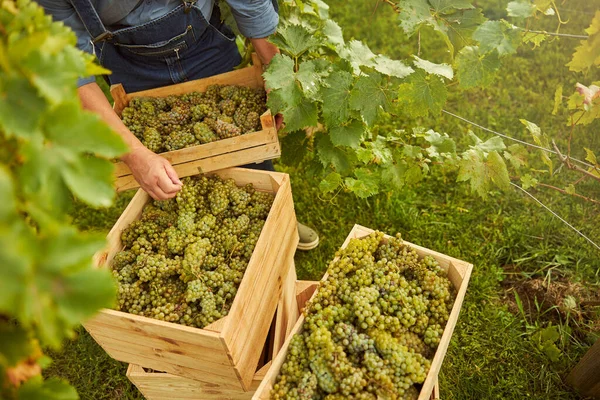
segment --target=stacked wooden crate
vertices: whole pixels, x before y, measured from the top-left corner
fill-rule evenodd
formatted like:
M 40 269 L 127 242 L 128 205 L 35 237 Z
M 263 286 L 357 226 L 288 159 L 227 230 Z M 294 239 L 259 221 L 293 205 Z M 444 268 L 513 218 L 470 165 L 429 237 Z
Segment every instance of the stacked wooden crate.
M 420 391 L 418 400 L 439 399 L 439 391 L 437 385 L 437 380 L 443 360 L 448 348 L 452 334 L 456 325 L 460 311 L 465 296 L 473 265 L 468 263 L 405 241 L 404 243 L 415 249 L 420 257 L 430 256 L 436 259 L 442 268 L 447 271 L 449 279 L 456 290 L 457 294 L 447 323 L 432 361 L 430 369 Z M 274 359 L 265 377 L 251 400 L 269 400 L 271 391 L 286 357 L 288 348 L 293 334 L 302 333 L 304 317 L 300 316 L 279 353 Z M 341 247 L 345 248 L 352 239 L 365 237 L 374 231 L 356 224 Z M 326 274 L 321 281 L 328 279 Z
M 281 151 L 277 132 L 272 114 L 268 109 L 260 118 L 262 129 L 258 131 L 178 150 L 159 153 L 172 164 L 179 177 L 195 175 L 199 172 L 208 172 L 277 158 L 281 155 Z M 257 89 L 264 87 L 264 81 L 262 77 L 262 66 L 258 57 L 253 53 L 253 65 L 248 67 L 206 78 L 154 89 L 131 93 L 126 93 L 121 84 L 111 86 L 111 94 L 114 100 L 114 110 L 119 116 L 132 99 L 140 97 L 164 97 L 174 95 L 181 95 L 193 92 L 204 92 L 210 85 L 233 85 L 244 86 Z M 122 162 L 117 162 L 115 166 L 116 188 L 120 191 L 139 187 L 127 165 Z
M 285 333 L 298 317 L 294 283 L 296 279 L 293 259 L 298 240 L 289 176 L 285 174 L 239 168 L 232 168 L 211 173 L 225 179 L 233 179 L 238 186 L 253 185 L 255 189 L 275 194 L 274 201 L 228 315 L 203 329 L 195 328 L 118 311 L 105 309 L 83 325 L 91 335 L 109 355 L 117 360 L 209 384 L 215 384 L 243 391 L 250 390 L 265 341 L 278 305 L 282 313 L 278 341 L 283 342 Z M 139 218 L 143 208 L 150 200 L 149 195 L 140 189 L 108 235 L 109 247 L 96 255 L 96 265 L 107 268 L 114 256 L 122 249 L 121 233 L 131 222 Z

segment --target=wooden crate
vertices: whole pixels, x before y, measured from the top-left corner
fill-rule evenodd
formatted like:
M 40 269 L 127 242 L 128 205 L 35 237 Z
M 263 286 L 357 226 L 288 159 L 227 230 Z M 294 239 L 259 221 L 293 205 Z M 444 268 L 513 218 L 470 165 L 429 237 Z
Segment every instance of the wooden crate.
M 212 383 L 204 383 L 166 373 L 154 372 L 148 372 L 138 365 L 130 364 L 127 371 L 127 377 L 137 387 L 147 400 L 170 400 L 174 399 L 205 400 L 250 400 L 271 365 L 271 359 L 277 355 L 281 348 L 277 340 L 273 342 L 267 341 L 266 347 L 273 346 L 267 361 L 254 375 L 249 391 L 245 392 L 238 389 L 225 388 L 220 385 Z M 290 294 L 284 290 L 282 297 L 289 295 L 294 298 L 293 302 L 280 300 L 273 326 L 275 327 L 275 335 L 283 326 L 289 326 L 288 330 L 283 332 L 285 338 L 290 334 L 294 324 L 299 317 L 300 310 L 318 286 L 318 282 L 308 281 L 295 281 L 295 272 L 287 275 L 286 284 L 291 283 L 292 290 Z M 287 307 L 292 302 L 293 306 Z M 290 323 L 286 322 L 295 319 Z
M 294 280 L 293 258 L 299 238 L 297 231 L 289 176 L 287 174 L 238 168 L 231 168 L 213 173 L 224 179 L 233 178 L 240 187 L 252 182 L 256 189 L 275 193 L 274 201 L 228 315 L 203 329 L 158 320 L 114 310 L 104 309 L 83 325 L 106 352 L 117 360 L 201 381 L 249 391 L 264 342 L 288 276 L 292 272 Z M 122 249 L 121 233 L 130 223 L 140 217 L 143 207 L 151 198 L 140 189 L 108 235 L 108 248 L 95 255 L 95 264 L 100 267 L 107 267 L 117 252 Z
M 442 268 L 448 272 L 448 278 L 457 291 L 457 295 L 448 320 L 425 381 L 422 386 L 418 400 L 439 399 L 439 391 L 437 385 L 437 378 L 453 332 L 457 322 L 460 311 L 466 292 L 473 266 L 468 263 L 422 247 L 411 243 L 404 242 L 416 250 L 420 257 L 431 256 L 437 260 Z M 286 340 L 279 354 L 273 361 L 272 365 L 252 399 L 257 400 L 270 400 L 270 393 L 285 359 L 291 338 L 295 333 L 302 333 L 304 317 L 300 316 L 290 335 Z M 374 231 L 356 224 L 341 247 L 346 247 L 351 239 L 365 237 Z M 322 280 L 326 280 L 328 275 L 325 275 Z
M 179 177 L 191 176 L 203 172 L 208 172 L 247 164 L 260 162 L 280 157 L 281 153 L 277 132 L 272 114 L 268 109 L 260 118 L 262 129 L 259 131 L 178 150 L 159 153 L 172 164 Z M 114 110 L 120 117 L 123 109 L 129 104 L 131 99 L 138 97 L 165 97 L 171 95 L 180 95 L 196 91 L 205 91 L 208 86 L 216 84 L 223 85 L 237 85 L 258 88 L 264 87 L 264 82 L 262 76 L 262 66 L 258 57 L 253 53 L 253 66 L 229 72 L 210 77 L 154 89 L 131 93 L 127 94 L 121 84 L 112 85 L 110 89 L 114 102 Z M 121 191 L 139 187 L 127 165 L 122 162 L 116 162 L 115 167 L 116 185 L 117 191 Z

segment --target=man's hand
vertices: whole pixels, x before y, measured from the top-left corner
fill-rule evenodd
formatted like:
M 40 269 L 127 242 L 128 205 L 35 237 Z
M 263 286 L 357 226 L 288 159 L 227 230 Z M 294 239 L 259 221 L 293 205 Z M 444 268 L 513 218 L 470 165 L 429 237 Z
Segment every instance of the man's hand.
M 122 157 L 122 159 L 128 166 L 131 170 L 136 180 L 140 185 L 150 196 L 156 200 L 163 200 L 175 197 L 177 193 L 182 187 L 182 183 L 179 179 L 176 172 L 167 160 L 144 147 L 139 147 Z
M 147 149 L 122 122 L 109 103 L 98 85 L 94 82 L 80 87 L 78 93 L 84 108 L 96 113 L 116 132 L 120 135 L 131 150 L 121 158 L 129 167 L 140 186 L 155 199 L 160 200 L 174 197 L 181 188 L 182 184 L 173 168 L 168 161 Z
M 255 50 L 261 61 L 264 67 L 268 66 L 274 56 L 279 53 L 279 49 L 273 44 L 268 41 L 267 38 L 252 38 L 251 41 Z M 280 113 L 274 116 L 276 128 L 279 132 L 283 124 L 283 117 Z M 267 88 L 267 96 L 269 91 Z

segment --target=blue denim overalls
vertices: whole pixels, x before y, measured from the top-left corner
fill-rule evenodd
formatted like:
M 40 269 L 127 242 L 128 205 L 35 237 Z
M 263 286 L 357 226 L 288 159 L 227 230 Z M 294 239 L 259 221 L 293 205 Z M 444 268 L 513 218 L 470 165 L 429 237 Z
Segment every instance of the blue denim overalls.
M 121 83 L 127 92 L 134 92 L 182 82 L 186 80 L 203 78 L 232 70 L 241 60 L 235 41 L 235 35 L 220 19 L 219 6 L 214 7 L 210 21 L 207 21 L 193 1 L 184 1 L 170 12 L 157 19 L 137 26 L 108 31 L 100 19 L 91 0 L 73 0 L 73 5 L 93 41 L 99 63 L 113 72 L 109 77 L 111 84 Z
M 235 35 L 220 19 L 219 7 L 215 4 L 210 20 L 206 20 L 200 10 L 195 4 L 197 0 L 186 1 L 162 17 L 137 26 L 108 31 L 95 10 L 91 0 L 73 0 L 72 4 L 91 37 L 95 47 L 96 55 L 101 65 L 113 71 L 108 77 L 110 84 L 121 83 L 127 92 L 140 91 L 206 77 L 230 71 L 242 61 L 235 42 Z M 259 164 L 246 165 L 250 168 L 273 170 L 272 163 L 269 161 Z

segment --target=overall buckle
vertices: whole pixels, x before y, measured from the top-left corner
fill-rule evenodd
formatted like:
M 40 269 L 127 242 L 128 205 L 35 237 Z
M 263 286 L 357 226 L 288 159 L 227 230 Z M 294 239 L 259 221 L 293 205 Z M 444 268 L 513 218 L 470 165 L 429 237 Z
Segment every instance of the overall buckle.
M 187 13 L 191 10 L 193 6 L 197 1 L 198 0 L 191 0 L 187 1 L 185 0 L 183 1 L 184 5 L 184 12 Z
M 111 32 L 107 31 L 103 32 L 103 33 L 92 39 L 92 43 L 96 43 L 101 41 L 108 40 L 112 39 L 113 36 Z

